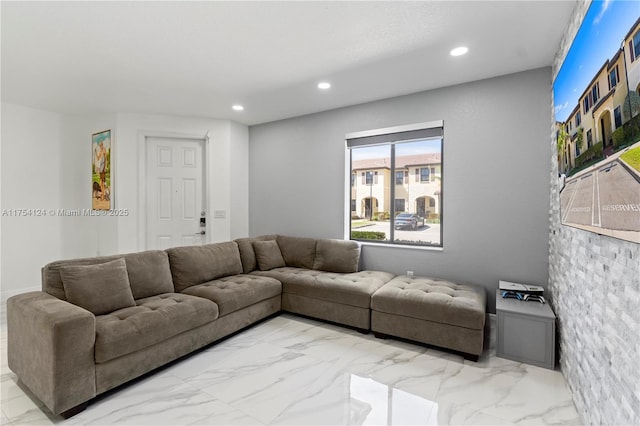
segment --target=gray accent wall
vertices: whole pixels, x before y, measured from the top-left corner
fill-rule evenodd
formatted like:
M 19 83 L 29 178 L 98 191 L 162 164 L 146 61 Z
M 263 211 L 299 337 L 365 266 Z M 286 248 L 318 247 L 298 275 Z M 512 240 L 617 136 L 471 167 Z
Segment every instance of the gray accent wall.
M 396 247 L 364 246 L 363 268 L 388 271 L 399 274 L 411 269 L 417 275 L 426 275 L 479 285 L 487 289 L 490 311 L 495 312 L 494 290 L 500 279 L 546 286 L 548 281 L 548 230 L 550 154 L 549 135 L 551 108 L 551 68 L 542 68 L 485 80 L 249 127 L 249 233 L 253 236 L 273 233 L 320 238 L 344 238 L 345 220 L 345 133 L 444 119 L 443 236 L 444 249 L 440 251 Z M 340 90 L 339 83 L 331 90 Z M 331 96 L 330 92 L 316 96 Z
M 555 153 L 555 129 L 552 127 L 550 141 L 551 150 L 550 162 L 551 166 L 550 257 L 549 288 L 552 296 L 551 301 L 558 319 L 561 369 L 573 394 L 573 399 L 584 424 L 603 425 L 640 425 L 640 245 L 561 225 L 557 157 Z M 591 2 L 581 0 L 577 2 L 573 18 L 554 62 L 554 76 L 558 72 Z

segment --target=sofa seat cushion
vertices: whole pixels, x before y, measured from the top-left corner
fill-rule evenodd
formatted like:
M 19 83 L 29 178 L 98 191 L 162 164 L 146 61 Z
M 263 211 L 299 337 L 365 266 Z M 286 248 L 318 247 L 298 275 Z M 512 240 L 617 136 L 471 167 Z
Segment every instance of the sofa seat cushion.
M 479 330 L 484 329 L 485 317 L 486 295 L 484 289 L 433 278 L 419 277 L 398 276 L 374 293 L 371 304 L 372 310 L 397 315 Z
M 96 363 L 102 363 L 147 347 L 214 320 L 218 318 L 218 306 L 213 302 L 209 300 L 184 294 L 166 293 L 146 298 L 136 300 L 137 306 L 121 309 L 108 314 L 96 317 L 96 328 L 95 359 Z
M 371 295 L 385 283 L 393 278 L 393 274 L 375 271 L 364 271 L 346 274 L 309 270 L 302 268 L 285 267 L 266 271 L 254 271 L 253 274 L 273 277 L 282 282 L 283 292 L 331 302 L 365 308 L 370 308 Z
M 282 290 L 282 284 L 277 279 L 254 275 L 236 275 L 223 278 L 187 288 L 182 293 L 205 298 L 214 302 L 218 305 L 220 317 L 257 303 L 280 295 Z

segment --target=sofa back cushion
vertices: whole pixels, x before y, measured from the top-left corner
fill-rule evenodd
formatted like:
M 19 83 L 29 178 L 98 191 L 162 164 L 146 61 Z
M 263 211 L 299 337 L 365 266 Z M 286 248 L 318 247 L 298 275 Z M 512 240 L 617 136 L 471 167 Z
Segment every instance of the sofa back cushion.
M 155 250 L 125 255 L 124 257 L 127 266 L 127 270 L 134 298 L 140 299 L 166 293 L 170 293 L 175 292 L 167 253 L 163 251 Z
M 120 255 L 106 256 L 57 261 L 45 265 L 42 269 L 42 290 L 62 300 L 67 300 L 60 273 L 60 268 L 69 265 L 96 265 L 124 258 L 132 294 L 137 299 L 174 291 L 174 290 L 167 252 L 156 250 Z
M 257 237 L 249 238 L 244 238 L 236 239 L 235 241 L 238 245 L 239 250 L 244 274 L 247 274 L 257 269 L 258 268 L 255 251 L 253 247 L 253 241 L 261 241 L 276 240 L 276 235 L 265 235 Z
M 123 257 L 112 261 L 94 265 L 65 265 L 60 268 L 60 273 L 66 297 L 68 301 L 89 311 L 96 315 L 103 315 L 121 309 L 136 305 L 133 297 L 127 272 L 127 266 Z
M 293 237 L 278 235 L 277 240 L 281 252 L 287 266 L 300 268 L 313 269 L 316 252 L 316 240 L 312 238 Z
M 268 240 L 266 241 L 254 241 L 253 245 L 256 257 L 258 268 L 263 271 L 287 266 L 282 255 L 277 241 L 273 240 Z
M 226 242 L 196 246 L 175 247 L 166 250 L 169 256 L 170 267 L 176 292 L 180 292 L 189 287 L 213 280 L 220 277 L 244 273 L 237 242 Z
M 313 269 L 331 272 L 342 273 L 349 273 L 358 272 L 360 255 L 360 245 L 354 241 L 349 241 L 329 239 L 318 239 L 316 246 L 316 252 Z

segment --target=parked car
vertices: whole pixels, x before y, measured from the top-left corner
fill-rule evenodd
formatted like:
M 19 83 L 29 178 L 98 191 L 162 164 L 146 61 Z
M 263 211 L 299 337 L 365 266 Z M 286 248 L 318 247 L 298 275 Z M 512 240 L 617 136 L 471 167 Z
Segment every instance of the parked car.
M 409 228 L 413 230 L 417 229 L 420 226 L 424 226 L 425 222 L 424 218 L 412 213 L 401 213 L 396 216 L 395 221 L 395 229 Z

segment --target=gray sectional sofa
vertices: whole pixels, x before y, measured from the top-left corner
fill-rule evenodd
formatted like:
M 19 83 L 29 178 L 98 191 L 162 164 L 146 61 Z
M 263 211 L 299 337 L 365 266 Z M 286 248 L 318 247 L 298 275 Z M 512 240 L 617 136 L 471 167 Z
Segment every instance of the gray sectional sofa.
M 473 356 L 481 355 L 486 301 L 484 290 L 435 284 L 429 290 L 423 285 L 398 293 L 393 274 L 377 271 L 359 271 L 360 248 L 357 242 L 269 235 L 201 246 L 177 247 L 162 251 L 150 251 L 121 255 L 59 261 L 48 264 L 42 270 L 42 291 L 20 294 L 7 301 L 8 363 L 21 382 L 54 413 L 68 417 L 82 410 L 92 398 L 281 311 L 286 311 L 330 321 L 383 335 L 394 335 L 465 352 Z M 426 332 L 405 332 L 402 327 L 422 327 Z M 402 312 L 403 299 L 409 308 L 409 314 Z M 425 316 L 420 309 L 434 312 Z M 457 320 L 456 312 L 460 312 L 462 320 Z

